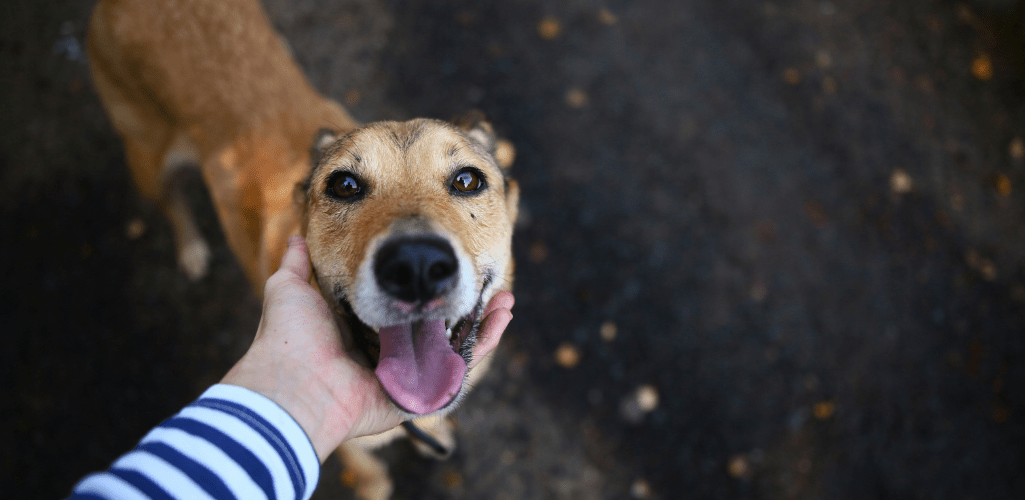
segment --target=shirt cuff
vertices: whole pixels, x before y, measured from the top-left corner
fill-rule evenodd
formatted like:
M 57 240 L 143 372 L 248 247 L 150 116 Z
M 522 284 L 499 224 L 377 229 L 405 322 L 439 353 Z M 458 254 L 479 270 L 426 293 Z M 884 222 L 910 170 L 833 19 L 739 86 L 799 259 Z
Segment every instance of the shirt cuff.
M 225 384 L 216 384 L 203 393 L 196 403 L 208 403 L 218 401 L 229 403 L 227 407 L 238 413 L 245 414 L 247 409 L 253 413 L 246 417 L 252 427 L 270 427 L 262 430 L 269 441 L 280 441 L 279 452 L 291 469 L 292 481 L 300 483 L 303 500 L 308 500 L 319 482 L 320 463 L 312 443 L 297 421 L 276 403 L 263 395 L 242 387 Z

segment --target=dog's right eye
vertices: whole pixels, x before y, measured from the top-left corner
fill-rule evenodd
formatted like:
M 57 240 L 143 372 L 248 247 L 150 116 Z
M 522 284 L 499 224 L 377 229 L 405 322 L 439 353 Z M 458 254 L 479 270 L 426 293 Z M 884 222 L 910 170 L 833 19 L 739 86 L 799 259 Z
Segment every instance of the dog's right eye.
M 364 190 L 360 182 L 353 174 L 345 172 L 339 172 L 334 174 L 329 178 L 328 185 L 328 193 L 334 197 L 341 199 L 350 200 L 363 194 Z

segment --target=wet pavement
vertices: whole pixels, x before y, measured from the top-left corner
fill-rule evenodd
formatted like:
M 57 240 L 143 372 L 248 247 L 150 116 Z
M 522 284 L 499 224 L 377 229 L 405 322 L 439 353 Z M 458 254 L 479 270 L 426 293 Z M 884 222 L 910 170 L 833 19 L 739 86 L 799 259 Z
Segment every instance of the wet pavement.
M 516 146 L 523 215 L 515 238 L 517 306 L 493 370 L 457 414 L 460 448 L 449 462 L 425 461 L 403 442 L 381 451 L 395 462 L 396 498 L 981 498 L 1025 498 L 1025 106 L 1023 8 L 1009 1 L 595 2 L 456 2 L 270 0 L 267 8 L 316 88 L 345 103 L 361 121 L 451 116 L 470 108 L 481 108 Z M 146 432 L 217 380 L 247 348 L 261 307 L 223 241 L 203 186 L 193 177 L 191 195 L 215 248 L 213 274 L 193 285 L 176 269 L 169 225 L 131 189 L 120 145 L 94 97 L 81 49 L 90 1 L 10 2 L 0 18 L 0 223 L 5 329 L 0 485 L 32 498 L 60 498 L 85 473 L 105 467 Z M 350 498 L 329 459 L 316 498 Z

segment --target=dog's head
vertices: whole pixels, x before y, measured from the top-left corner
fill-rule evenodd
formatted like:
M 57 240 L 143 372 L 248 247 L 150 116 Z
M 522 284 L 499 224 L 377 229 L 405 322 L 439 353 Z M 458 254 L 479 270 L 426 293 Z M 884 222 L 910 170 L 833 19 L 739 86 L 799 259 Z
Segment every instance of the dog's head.
M 487 122 L 476 121 L 461 127 L 437 120 L 418 119 L 406 122 L 379 122 L 362 127 L 341 138 L 321 137 L 314 153 L 316 163 L 306 188 L 304 227 L 316 279 L 325 298 L 347 319 L 356 346 L 366 354 L 386 392 L 399 409 L 414 416 L 450 410 L 461 399 L 484 306 L 498 290 L 509 288 L 512 273 L 511 238 L 517 213 L 518 187 L 495 159 L 496 141 Z

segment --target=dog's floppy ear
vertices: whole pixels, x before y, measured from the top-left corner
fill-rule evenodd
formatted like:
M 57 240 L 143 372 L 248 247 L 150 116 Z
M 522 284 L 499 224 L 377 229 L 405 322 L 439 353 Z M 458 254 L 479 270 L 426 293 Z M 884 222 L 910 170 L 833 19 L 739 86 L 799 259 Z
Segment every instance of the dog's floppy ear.
M 326 128 L 321 128 L 317 133 L 312 144 L 310 151 L 310 159 L 311 167 L 316 167 L 330 146 L 334 144 L 339 138 L 338 134 L 334 131 Z
M 515 149 L 511 142 L 497 137 L 492 126 L 487 120 L 483 112 L 478 110 L 471 110 L 455 118 L 453 122 L 457 127 L 465 131 L 469 137 L 480 144 L 490 154 L 494 156 L 500 167 L 507 169 L 512 166 L 515 156 Z

